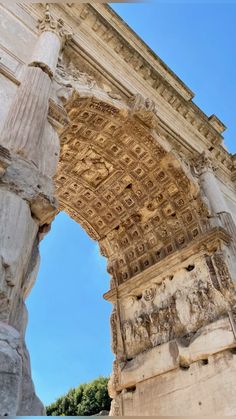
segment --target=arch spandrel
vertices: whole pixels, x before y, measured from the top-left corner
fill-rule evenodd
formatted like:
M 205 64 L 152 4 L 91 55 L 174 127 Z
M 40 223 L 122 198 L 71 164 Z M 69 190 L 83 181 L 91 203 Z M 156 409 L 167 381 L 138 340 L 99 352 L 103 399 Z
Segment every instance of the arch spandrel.
M 194 178 L 189 167 L 181 161 L 165 140 L 158 134 L 158 119 L 155 113 L 155 104 L 137 94 L 126 102 L 120 99 L 114 99 L 97 86 L 82 86 L 72 89 L 70 97 L 63 101 L 70 122 L 60 134 L 62 147 L 58 172 L 56 178 L 57 192 L 61 207 L 86 230 L 89 235 L 100 244 L 101 253 L 108 258 L 108 271 L 112 276 L 111 287 L 119 285 L 158 262 L 175 251 L 184 247 L 207 229 L 209 211 L 201 198 L 198 183 Z

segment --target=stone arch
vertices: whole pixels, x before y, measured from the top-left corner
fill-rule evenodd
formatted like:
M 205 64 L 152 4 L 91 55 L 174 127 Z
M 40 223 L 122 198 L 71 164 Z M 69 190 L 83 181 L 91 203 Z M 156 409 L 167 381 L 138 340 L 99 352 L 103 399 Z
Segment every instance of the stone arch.
M 58 57 L 71 35 L 62 19 L 54 18 L 48 4 L 39 25 L 40 32 L 30 62 L 23 67 L 22 78 L 3 125 L 0 150 L 0 216 L 2 236 L 0 250 L 0 296 L 2 304 L 0 312 L 0 394 L 4 395 L 0 401 L 0 414 L 29 414 L 43 412 L 43 407 L 35 395 L 31 379 L 28 355 L 24 341 L 26 318 L 24 299 L 34 283 L 38 266 L 38 246 L 58 210 L 54 192 L 55 181 L 60 207 L 81 225 L 93 239 L 98 241 L 102 253 L 108 258 L 108 270 L 111 275 L 111 288 L 104 297 L 115 305 L 111 319 L 113 350 L 116 356 L 109 388 L 113 401 L 111 415 L 147 414 L 146 406 L 149 414 L 174 414 L 178 409 L 178 400 L 184 411 L 195 393 L 192 389 L 197 384 L 202 397 L 206 379 L 197 361 L 212 356 L 212 363 L 203 362 L 204 368 L 213 376 L 211 392 L 215 394 L 219 386 L 219 373 L 228 380 L 232 380 L 228 365 L 233 366 L 228 349 L 235 346 L 236 293 L 233 278 L 235 274 L 235 225 L 214 172 L 212 157 L 219 163 L 220 174 L 232 187 L 235 180 L 235 160 L 221 146 L 224 125 L 214 116 L 208 118 L 191 102 L 192 94 L 161 62 L 146 51 L 156 66 L 142 57 L 129 42 L 113 44 L 117 33 L 111 28 L 111 38 L 104 30 L 104 19 L 93 22 L 100 13 L 87 5 L 80 12 L 78 19 L 86 20 L 95 32 L 101 27 L 101 52 L 105 55 L 104 42 L 112 41 L 112 47 L 106 57 L 114 58 L 114 51 L 122 56 L 121 77 L 116 70 L 114 77 L 109 69 L 97 78 L 71 62 L 65 66 L 64 56 L 58 61 Z M 180 369 L 188 369 L 192 363 L 195 373 L 188 376 L 188 386 L 180 387 L 179 393 L 168 391 L 167 403 L 158 397 L 163 374 L 168 374 L 170 385 L 175 388 L 181 374 Z M 206 398 L 203 403 L 206 413 L 225 411 L 223 406 Z M 123 70 L 124 61 L 131 64 L 132 77 L 128 86 L 123 83 L 126 74 Z M 121 79 L 112 87 L 105 83 L 107 75 L 109 80 Z M 99 67 L 95 57 L 88 55 L 89 64 Z M 143 97 L 146 87 L 155 101 Z M 192 403 L 191 414 L 198 413 L 200 408 Z M 109 9 L 105 8 L 107 29 Z M 229 406 L 236 409 L 233 396 Z M 9 355 L 5 358 L 6 341 Z M 10 376 L 12 386 L 7 385 Z M 74 38 L 73 47 L 78 47 Z
M 174 291 L 161 304 L 156 296 L 160 285 L 152 281 L 144 284 L 144 278 L 155 277 L 155 268 L 166 260 L 166 265 L 162 264 L 166 279 L 162 279 L 162 285 L 171 289 L 172 269 L 168 270 L 168 261 L 176 259 L 178 254 L 186 249 L 191 249 L 214 228 L 215 217 L 211 210 L 209 201 L 203 193 L 196 175 L 196 164 L 186 163 L 172 147 L 159 128 L 159 121 L 154 102 L 137 94 L 126 100 L 99 87 L 95 80 L 82 72 L 81 79 L 74 74 L 72 83 L 69 88 L 63 77 L 58 76 L 55 88 L 57 105 L 63 106 L 68 121 L 59 131 L 61 146 L 60 161 L 55 179 L 60 209 L 64 210 L 83 227 L 90 237 L 99 243 L 101 253 L 107 258 L 107 269 L 111 277 L 110 291 L 104 296 L 114 304 L 110 322 L 112 338 L 112 349 L 116 357 L 109 385 L 109 392 L 113 399 L 111 415 L 122 414 L 122 405 L 131 384 L 132 391 L 127 394 L 135 393 L 137 378 L 132 378 L 132 363 L 145 352 L 174 339 L 183 337 L 197 328 L 206 325 L 210 317 L 213 321 L 221 313 L 225 311 L 227 304 L 223 297 L 214 291 L 207 278 L 206 283 L 200 281 L 200 271 L 204 277 L 208 275 L 203 264 L 213 263 L 209 253 L 196 259 L 188 261 L 180 276 L 192 281 L 185 291 L 178 290 L 178 274 L 173 287 Z M 185 320 L 181 319 L 181 305 L 187 310 L 193 310 L 193 318 L 197 308 L 205 314 L 196 317 L 188 327 Z M 188 250 L 184 259 L 188 259 L 195 251 Z M 214 240 L 210 254 L 218 249 Z M 206 320 L 205 309 L 213 311 Z M 211 300 L 217 301 L 218 308 L 211 304 Z M 187 363 L 179 356 L 180 365 Z
M 63 100 L 69 123 L 60 131 L 61 151 L 59 166 L 56 178 L 57 194 L 61 207 L 84 228 L 91 238 L 99 242 L 101 253 L 108 258 L 108 270 L 112 277 L 111 287 L 117 286 L 158 262 L 166 256 L 183 247 L 206 230 L 209 223 L 209 210 L 201 195 L 198 183 L 191 172 L 191 168 L 182 162 L 175 152 L 158 132 L 158 119 L 155 112 L 155 104 L 139 95 L 134 96 L 126 104 L 123 100 L 111 98 L 104 90 L 80 85 L 78 89 L 71 89 L 69 97 Z

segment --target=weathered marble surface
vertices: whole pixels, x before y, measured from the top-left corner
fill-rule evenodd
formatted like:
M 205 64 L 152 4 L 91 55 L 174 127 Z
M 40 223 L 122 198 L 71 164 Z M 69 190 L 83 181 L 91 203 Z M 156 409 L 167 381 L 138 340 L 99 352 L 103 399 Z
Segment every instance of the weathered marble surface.
M 123 408 L 122 415 L 127 416 L 144 416 L 148 415 L 156 417 L 157 411 L 159 416 L 175 416 L 181 413 L 181 416 L 198 415 L 230 416 L 235 415 L 236 407 L 235 396 L 235 355 L 229 351 L 208 357 L 208 364 L 200 361 L 192 364 L 189 369 L 174 370 L 163 375 L 158 376 L 136 385 L 136 390 L 124 392 L 122 396 L 122 404 Z
M 0 415 L 39 415 L 45 412 L 36 395 L 31 378 L 29 356 L 24 342 L 27 314 L 24 301 L 35 282 L 39 266 L 39 241 L 49 232 L 51 222 L 59 209 L 64 210 L 100 245 L 101 253 L 108 259 L 108 271 L 111 276 L 111 288 L 104 297 L 114 305 L 111 320 L 112 349 L 116 357 L 108 389 L 113 399 L 110 415 L 153 415 L 236 414 L 235 391 L 236 303 L 235 299 L 236 263 L 235 219 L 236 199 L 235 191 L 236 159 L 222 145 L 225 126 L 215 115 L 208 117 L 192 103 L 193 93 L 158 57 L 154 57 L 146 47 L 107 6 L 96 4 L 70 4 L 45 6 L 41 4 L 8 4 L 0 7 L 0 87 L 3 92 L 0 97 L 0 351 Z

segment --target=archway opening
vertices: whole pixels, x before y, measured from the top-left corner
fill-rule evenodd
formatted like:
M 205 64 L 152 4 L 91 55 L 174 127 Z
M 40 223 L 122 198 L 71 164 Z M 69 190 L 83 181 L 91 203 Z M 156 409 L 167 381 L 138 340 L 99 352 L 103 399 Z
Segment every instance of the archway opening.
M 38 279 L 27 301 L 29 313 L 29 321 L 26 339 L 31 355 L 32 373 L 37 393 L 44 404 L 48 405 L 64 394 L 72 387 L 76 387 L 81 383 L 88 382 L 101 375 L 109 376 L 111 372 L 113 356 L 110 347 L 110 334 L 109 319 L 111 311 L 111 305 L 102 298 L 103 293 L 107 291 L 109 284 L 109 277 L 106 271 L 106 260 L 100 255 L 97 243 L 91 240 L 84 230 L 65 213 L 61 212 L 55 219 L 50 232 L 41 243 L 41 264 Z

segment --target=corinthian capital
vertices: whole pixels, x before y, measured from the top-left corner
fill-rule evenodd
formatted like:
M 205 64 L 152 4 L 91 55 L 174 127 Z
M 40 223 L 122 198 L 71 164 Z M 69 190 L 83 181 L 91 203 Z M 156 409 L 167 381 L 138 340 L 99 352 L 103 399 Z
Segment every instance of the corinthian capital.
M 215 169 L 215 168 L 213 164 L 212 158 L 208 152 L 204 151 L 201 154 L 196 157 L 193 161 L 193 165 L 197 173 L 197 174 L 201 175 L 203 173 L 207 171 L 214 171 Z
M 63 45 L 72 38 L 72 33 L 70 32 L 65 28 L 63 19 L 59 18 L 60 19 L 55 19 L 52 15 L 49 6 L 49 4 L 46 4 L 46 10 L 45 8 L 44 18 L 38 20 L 38 28 L 41 33 L 46 32 L 52 32 L 58 35 L 58 36 L 61 40 Z

